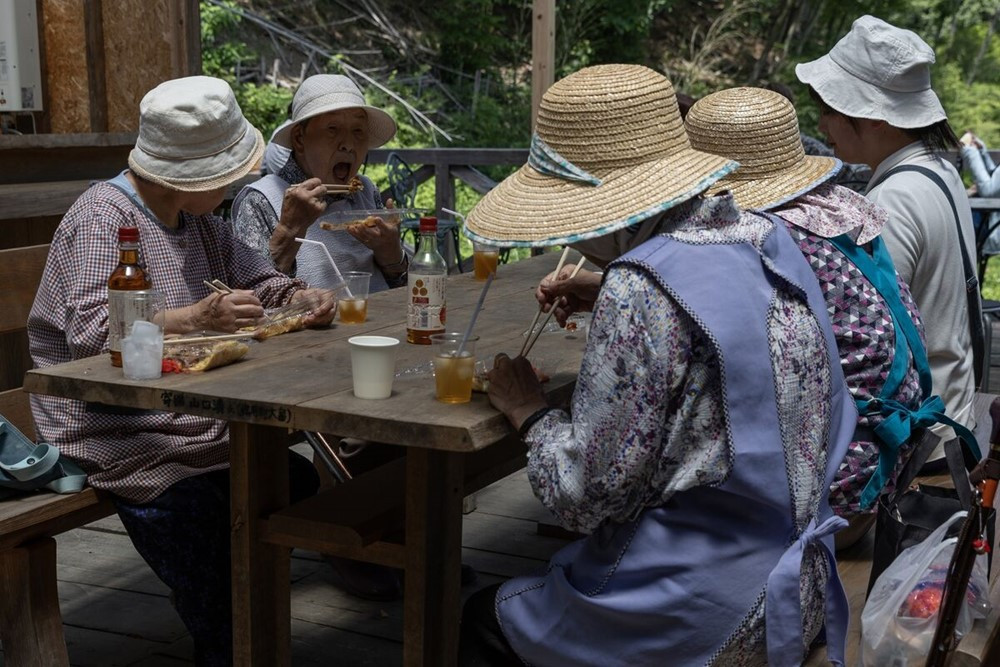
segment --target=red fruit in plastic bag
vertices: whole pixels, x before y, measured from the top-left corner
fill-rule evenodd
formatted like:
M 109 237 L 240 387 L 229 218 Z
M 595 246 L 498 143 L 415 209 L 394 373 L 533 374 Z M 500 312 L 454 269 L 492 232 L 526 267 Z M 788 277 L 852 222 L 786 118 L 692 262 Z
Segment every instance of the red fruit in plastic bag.
M 900 615 L 913 618 L 928 618 L 934 615 L 938 610 L 942 601 L 942 591 L 940 587 L 927 587 L 913 590 L 908 596 L 900 611 Z

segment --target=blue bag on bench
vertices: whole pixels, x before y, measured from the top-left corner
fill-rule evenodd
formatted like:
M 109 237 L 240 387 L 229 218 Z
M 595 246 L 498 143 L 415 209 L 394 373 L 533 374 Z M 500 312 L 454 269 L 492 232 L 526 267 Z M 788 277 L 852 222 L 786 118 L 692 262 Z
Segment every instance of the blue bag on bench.
M 62 456 L 57 448 L 49 444 L 35 444 L 4 418 L 0 415 L 0 499 L 19 493 L 42 489 L 46 489 L 62 494 L 79 492 L 86 483 L 86 474 L 78 466 Z

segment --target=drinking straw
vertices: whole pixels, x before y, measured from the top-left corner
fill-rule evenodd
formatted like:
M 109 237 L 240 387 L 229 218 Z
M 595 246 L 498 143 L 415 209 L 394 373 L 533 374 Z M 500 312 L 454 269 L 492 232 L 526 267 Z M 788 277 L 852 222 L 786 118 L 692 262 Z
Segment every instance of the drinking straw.
M 543 307 L 539 305 L 539 308 L 535 315 L 533 320 L 528 330 L 528 335 L 524 343 L 518 356 L 524 356 L 526 353 L 525 348 L 526 346 L 543 311 Z M 554 272 L 552 275 L 557 277 L 567 258 L 570 248 L 568 244 L 564 249 Z
M 449 213 L 461 219 L 463 226 L 466 224 L 465 216 L 459 212 L 443 207 L 440 209 L 444 212 Z
M 531 340 L 531 334 L 534 331 L 529 332 L 528 338 L 530 342 L 526 341 L 526 349 L 523 350 L 520 356 L 527 356 L 533 346 L 541 334 L 548 322 L 551 318 L 555 310 L 555 303 L 553 305 L 542 324 L 537 334 Z M 581 269 L 586 260 L 582 256 L 568 279 L 571 279 L 575 277 Z M 566 297 L 560 297 L 564 299 Z
M 475 308 L 467 328 L 461 341 L 455 357 L 461 357 L 465 346 L 473 330 L 474 324 L 482 307 L 489 287 L 495 275 L 491 273 L 486 280 Z
M 347 299 L 354 298 L 347 284 L 339 270 L 326 245 L 318 241 L 297 237 L 294 239 L 302 243 L 313 244 L 320 247 L 323 251 L 328 259 L 332 267 L 338 283 L 333 289 L 344 289 Z

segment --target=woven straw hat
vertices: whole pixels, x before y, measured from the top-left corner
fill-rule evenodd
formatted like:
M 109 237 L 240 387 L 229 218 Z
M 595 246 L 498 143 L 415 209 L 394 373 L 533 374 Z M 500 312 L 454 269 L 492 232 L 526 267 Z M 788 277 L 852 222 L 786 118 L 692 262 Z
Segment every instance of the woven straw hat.
M 308 77 L 301 84 L 293 97 L 291 118 L 289 123 L 280 127 L 271 140 L 290 149 L 292 129 L 298 123 L 323 114 L 344 109 L 363 109 L 367 114 L 369 129 L 369 148 L 376 148 L 388 142 L 396 133 L 396 123 L 390 115 L 381 109 L 367 105 L 364 96 L 356 84 L 346 76 L 340 75 L 321 74 Z
M 767 210 L 790 201 L 815 188 L 834 176 L 841 169 L 841 161 L 831 157 L 806 156 L 801 141 L 796 114 L 793 105 L 779 93 L 761 88 L 741 87 L 717 92 L 700 99 L 689 112 L 686 119 L 687 132 L 694 148 L 737 160 L 741 167 L 708 189 L 711 194 L 729 190 L 741 208 Z
M 128 161 L 131 170 L 143 179 L 175 190 L 197 192 L 214 190 L 228 185 L 250 172 L 260 161 L 264 151 L 264 143 L 261 133 L 246 120 L 228 83 L 214 77 L 194 76 L 163 82 L 146 94 L 140 104 L 140 127 L 136 145 L 130 153 Z
M 468 215 L 466 229 L 469 238 L 505 247 L 563 245 L 608 234 L 662 212 L 698 194 L 738 166 L 730 160 L 692 149 L 679 113 L 673 86 L 662 74 L 638 65 L 602 65 L 585 68 L 552 85 L 542 98 L 528 163 L 491 190 Z

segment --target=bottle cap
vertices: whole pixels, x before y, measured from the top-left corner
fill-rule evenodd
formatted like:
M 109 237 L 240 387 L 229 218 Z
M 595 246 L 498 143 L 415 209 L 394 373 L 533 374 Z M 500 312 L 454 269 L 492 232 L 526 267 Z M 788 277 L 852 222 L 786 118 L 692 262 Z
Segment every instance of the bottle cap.
M 433 216 L 428 216 L 426 217 L 421 217 L 419 224 L 419 233 L 437 232 L 437 218 Z
M 118 239 L 119 243 L 128 242 L 137 243 L 139 240 L 139 231 L 137 227 L 126 226 L 118 228 Z

